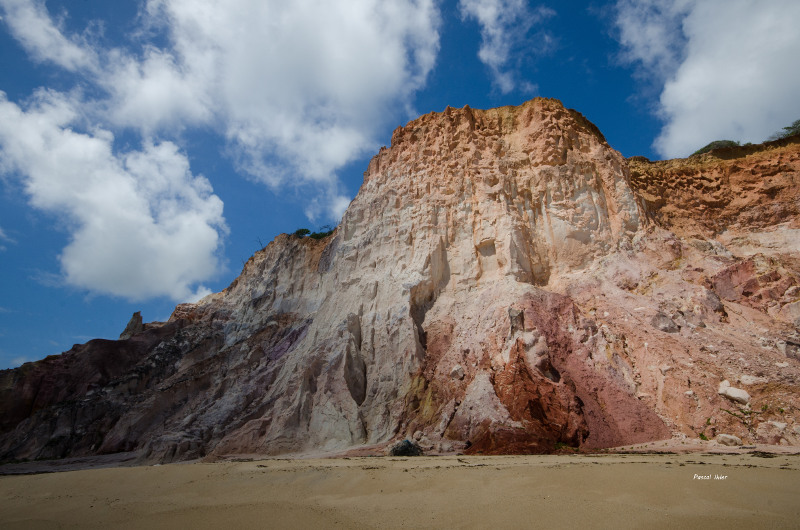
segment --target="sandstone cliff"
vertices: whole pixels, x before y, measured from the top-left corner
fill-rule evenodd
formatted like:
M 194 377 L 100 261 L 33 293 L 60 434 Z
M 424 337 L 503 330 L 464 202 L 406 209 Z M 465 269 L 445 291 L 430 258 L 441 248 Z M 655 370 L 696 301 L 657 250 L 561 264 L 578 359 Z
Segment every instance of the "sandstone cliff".
M 798 213 L 800 138 L 662 163 L 621 157 L 586 118 L 553 100 L 537 99 L 519 106 L 477 111 L 466 107 L 423 116 L 394 131 L 391 145 L 372 158 L 360 190 L 333 235 L 320 241 L 282 235 L 252 257 L 228 289 L 176 309 L 168 323 L 148 323 L 124 341 L 91 341 L 63 354 L 0 373 L 0 458 L 18 459 L 135 451 L 150 462 L 239 453 L 271 454 L 341 450 L 414 436 L 427 450 L 495 453 L 552 451 L 564 446 L 602 448 L 672 437 L 735 435 L 747 442 L 800 445 L 798 378 L 800 374 L 800 217 Z

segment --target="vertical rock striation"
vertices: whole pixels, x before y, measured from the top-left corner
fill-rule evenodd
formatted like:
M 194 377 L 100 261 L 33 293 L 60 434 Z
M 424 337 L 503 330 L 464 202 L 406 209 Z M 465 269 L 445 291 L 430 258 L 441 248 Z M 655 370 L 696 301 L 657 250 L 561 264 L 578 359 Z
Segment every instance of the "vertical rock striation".
M 456 109 L 425 115 L 394 131 L 391 144 L 371 160 L 361 188 L 333 235 L 320 241 L 283 234 L 252 257 L 230 287 L 195 304 L 179 305 L 167 323 L 150 323 L 121 341 L 93 341 L 58 356 L 0 373 L 0 454 L 4 458 L 34 458 L 135 451 L 150 462 L 239 453 L 270 454 L 342 450 L 412 437 L 429 450 L 493 453 L 550 452 L 564 446 L 596 448 L 725 431 L 752 441 L 760 436 L 795 445 L 799 340 L 794 333 L 800 317 L 796 200 L 784 194 L 795 193 L 800 151 L 792 141 L 728 157 L 657 163 L 624 159 L 583 116 L 554 100 L 536 99 L 522 105 L 488 110 Z M 721 380 L 749 382 L 750 407 L 764 407 L 760 414 L 738 415 L 717 389 Z M 760 215 L 748 217 L 737 203 L 759 208 Z

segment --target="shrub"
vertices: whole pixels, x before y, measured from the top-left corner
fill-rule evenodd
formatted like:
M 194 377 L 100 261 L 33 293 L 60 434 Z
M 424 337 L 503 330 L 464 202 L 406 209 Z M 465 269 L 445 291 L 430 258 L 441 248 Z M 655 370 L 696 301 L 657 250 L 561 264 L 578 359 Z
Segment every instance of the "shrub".
M 325 225 L 317 232 L 312 232 L 306 228 L 301 228 L 295 231 L 292 235 L 298 238 L 303 238 L 307 236 L 313 239 L 318 240 L 323 239 L 329 236 L 334 232 L 334 228 L 329 225 Z
M 712 142 L 700 149 L 693 153 L 691 156 L 699 155 L 705 153 L 709 152 L 715 149 L 721 148 L 732 147 L 736 147 L 740 145 L 739 142 L 734 141 L 730 140 L 718 140 Z
M 783 127 L 782 131 L 779 131 L 775 133 L 767 139 L 771 141 L 785 138 L 795 135 L 800 134 L 800 119 L 793 122 L 790 126 Z

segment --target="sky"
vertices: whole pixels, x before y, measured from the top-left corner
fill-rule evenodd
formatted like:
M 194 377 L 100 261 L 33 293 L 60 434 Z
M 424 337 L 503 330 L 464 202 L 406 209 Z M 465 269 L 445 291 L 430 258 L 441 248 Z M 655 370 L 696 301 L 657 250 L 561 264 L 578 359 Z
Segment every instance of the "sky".
M 62 352 L 93 338 L 116 339 L 135 310 L 147 321 L 167 320 L 175 305 L 224 289 L 238 274 L 246 260 L 280 233 L 336 225 L 361 184 L 368 160 L 390 141 L 392 130 L 423 114 L 466 105 L 476 108 L 517 105 L 536 96 L 553 97 L 586 115 L 622 155 L 658 159 L 682 157 L 717 139 L 758 143 L 800 117 L 800 3 L 795 0 L 640 0 L 529 2 L 522 0 L 225 0 L 127 0 L 0 0 L 0 369 Z

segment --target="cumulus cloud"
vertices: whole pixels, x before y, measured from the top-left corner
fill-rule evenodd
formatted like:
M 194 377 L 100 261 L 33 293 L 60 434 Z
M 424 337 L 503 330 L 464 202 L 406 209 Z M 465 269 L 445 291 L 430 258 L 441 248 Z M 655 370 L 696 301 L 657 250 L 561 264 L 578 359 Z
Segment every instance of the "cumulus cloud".
M 503 94 L 511 92 L 517 84 L 516 76 L 513 70 L 508 69 L 507 64 L 515 51 L 524 45 L 529 49 L 535 46 L 539 52 L 544 51 L 551 40 L 546 33 L 541 35 L 541 42 L 534 43 L 529 40 L 528 33 L 534 25 L 556 14 L 552 9 L 541 6 L 534 10 L 529 9 L 527 0 L 459 0 L 459 7 L 463 19 L 475 19 L 480 26 L 482 40 L 478 54 L 479 59 L 490 69 L 494 83 Z M 528 85 L 528 90 L 535 90 L 535 87 Z
M 171 52 L 146 45 L 141 56 L 132 55 L 122 50 L 113 50 L 107 53 L 104 71 L 97 78 L 97 83 L 109 93 L 108 98 L 96 104 L 95 110 L 117 127 L 137 128 L 145 137 L 167 132 L 177 133 L 188 127 L 211 124 L 215 108 L 207 85 L 194 78 Z
M 140 17 L 147 29 L 141 35 L 163 37 L 168 44 L 161 48 L 145 40 L 140 54 L 124 49 L 93 49 L 76 36 L 64 36 L 39 0 L 0 0 L 16 38 L 39 60 L 49 60 L 68 69 L 83 69 L 109 96 L 94 109 L 115 126 L 136 128 L 145 135 L 174 133 L 191 126 L 212 127 L 227 138 L 238 168 L 276 190 L 290 183 L 322 191 L 314 198 L 322 201 L 329 216 L 336 215 L 342 200 L 336 171 L 349 162 L 376 149 L 376 133 L 401 110 L 408 110 L 410 95 L 422 86 L 434 65 L 439 47 L 439 11 L 433 0 L 354 0 L 345 4 L 316 0 L 289 2 L 281 0 L 233 0 L 223 3 L 212 0 L 148 0 Z
M 51 18 L 43 0 L 0 0 L 0 5 L 5 11 L 6 15 L 4 19 L 13 35 L 29 52 L 34 59 L 40 62 L 52 62 L 68 70 L 87 69 L 97 68 L 97 57 L 85 44 L 80 38 L 69 38 L 64 35 L 61 30 Z
M 722 139 L 756 142 L 765 140 L 770 134 L 800 117 L 800 70 L 792 67 L 800 54 L 800 34 L 796 30 L 796 21 L 800 19 L 800 4 L 793 0 L 774 0 L 766 3 L 749 0 L 657 0 L 642 1 L 622 0 L 617 3 L 617 24 L 626 57 L 640 66 L 663 86 L 658 103 L 658 112 L 666 124 L 653 145 L 661 155 L 668 157 L 685 156 L 713 140 Z
M 213 275 L 219 266 L 216 252 L 220 243 L 220 232 L 225 230 L 221 201 L 213 193 L 207 179 L 191 174 L 187 158 L 171 142 L 145 143 L 143 149 L 114 154 L 112 132 L 98 128 L 88 132 L 76 132 L 81 125 L 78 102 L 62 94 L 41 89 L 23 109 L 0 92 L 0 167 L 5 173 L 22 176 L 26 192 L 35 207 L 56 214 L 72 238 L 60 257 L 64 278 L 69 284 L 95 291 L 139 300 L 166 294 L 179 301 L 193 298 L 203 287 L 194 286 Z
M 661 83 L 676 70 L 683 58 L 686 41 L 681 28 L 683 19 L 688 12 L 692 0 L 619 0 L 616 5 L 617 13 L 616 23 L 619 30 L 618 38 L 623 47 L 622 57 L 629 62 L 638 62 Z
M 323 186 L 328 192 L 331 211 L 340 200 L 336 192 L 336 170 L 355 158 L 375 149 L 375 134 L 398 102 L 405 102 L 411 93 L 421 87 L 433 66 L 438 49 L 438 11 L 431 0 L 402 0 L 398 1 L 360 0 L 344 3 L 321 1 L 239 0 L 223 3 L 212 1 L 150 0 L 146 6 L 152 19 L 165 20 L 177 66 L 195 90 L 215 103 L 215 111 L 237 155 L 242 170 L 275 188 L 297 178 Z
M 288 187 L 303 189 L 307 216 L 339 220 L 348 202 L 337 173 L 345 164 L 376 149 L 378 132 L 410 109 L 411 95 L 425 83 L 439 50 L 439 12 L 434 0 L 355 0 L 343 4 L 317 0 L 286 2 L 282 0 L 148 0 L 143 4 L 137 32 L 126 37 L 130 47 L 66 33 L 62 24 L 51 16 L 42 0 L 0 0 L 7 27 L 35 61 L 51 63 L 75 74 L 77 89 L 66 95 L 42 89 L 27 105 L 0 99 L 3 115 L 0 168 L 22 177 L 34 206 L 64 216 L 72 240 L 60 255 L 65 279 L 71 284 L 134 299 L 166 294 L 179 299 L 204 294 L 195 284 L 209 277 L 218 265 L 215 257 L 224 229 L 221 203 L 205 179 L 191 174 L 186 157 L 175 145 L 188 128 L 215 132 L 228 143 L 224 150 L 243 173 L 279 192 Z M 135 132 L 144 146 L 139 150 L 117 153 L 114 134 Z M 12 135 L 11 123 L 27 131 L 22 135 Z

